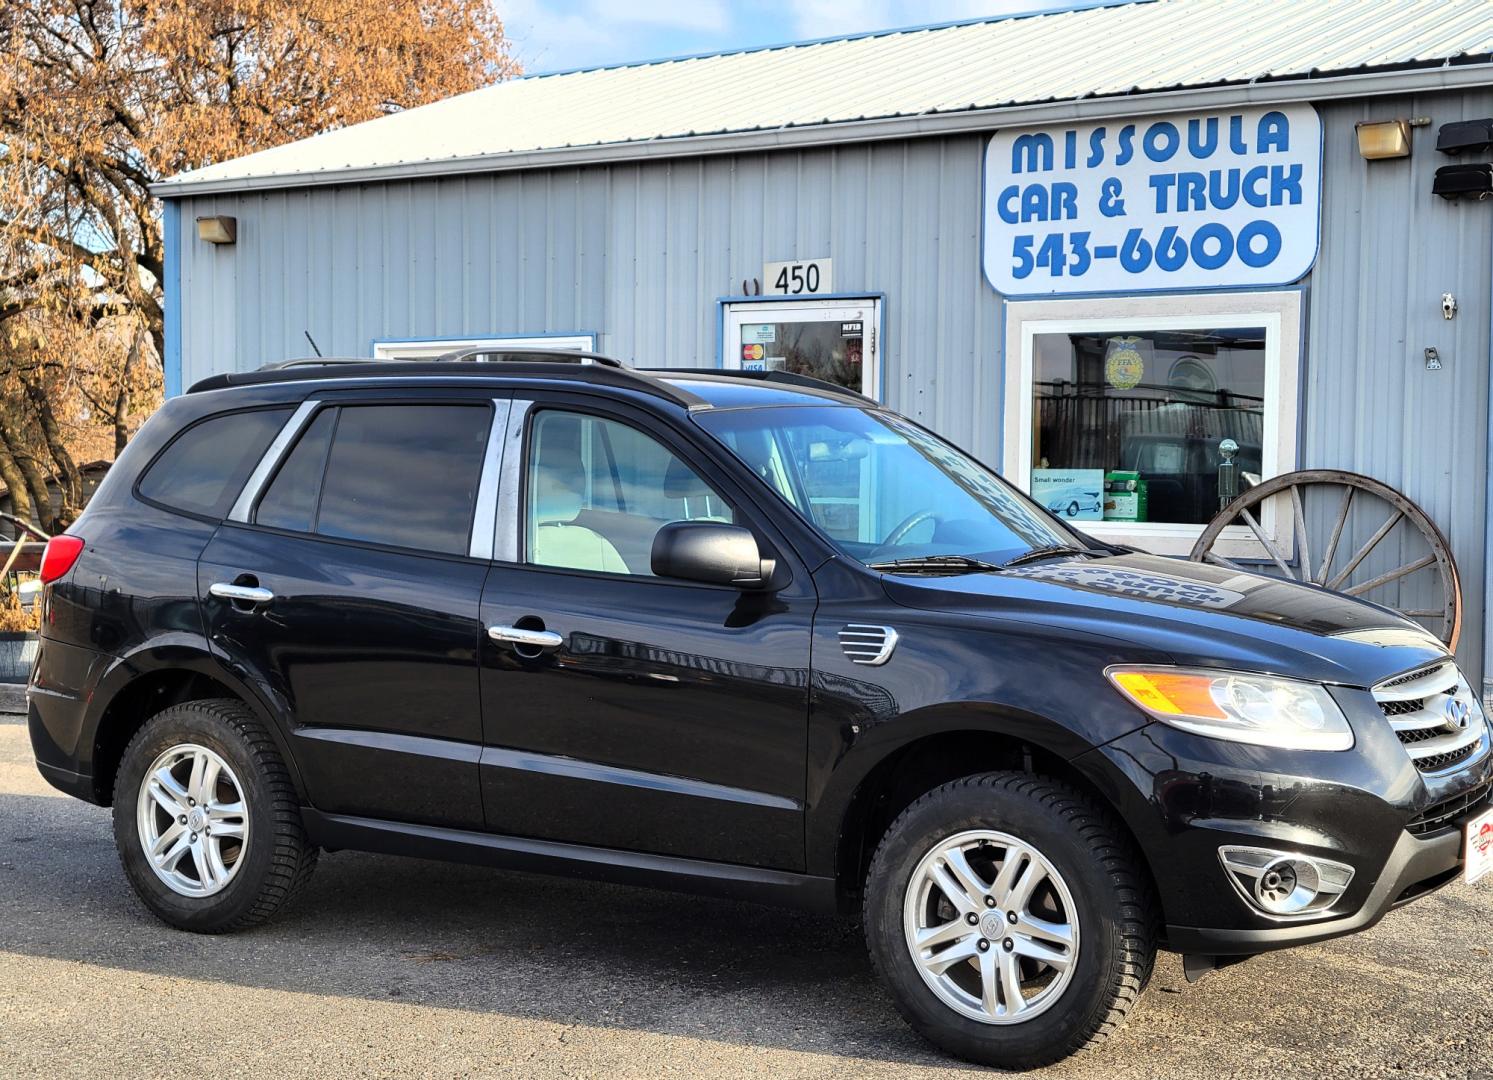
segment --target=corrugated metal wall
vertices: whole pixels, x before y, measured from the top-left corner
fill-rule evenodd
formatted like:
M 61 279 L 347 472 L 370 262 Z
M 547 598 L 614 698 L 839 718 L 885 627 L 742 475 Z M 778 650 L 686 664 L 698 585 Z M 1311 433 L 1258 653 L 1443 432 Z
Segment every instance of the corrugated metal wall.
M 1470 672 L 1482 670 L 1486 449 L 1490 348 L 1490 300 L 1493 296 L 1493 202 L 1449 202 L 1431 194 L 1434 170 L 1454 160 L 1434 151 L 1436 127 L 1447 122 L 1493 115 L 1492 89 L 1476 93 L 1342 103 L 1319 108 L 1324 122 L 1324 180 L 1321 249 L 1310 283 L 1301 462 L 1306 467 L 1348 469 L 1379 479 L 1416 501 L 1447 535 L 1459 565 L 1468 615 L 1459 654 Z M 1409 159 L 1365 163 L 1356 150 L 1356 121 L 1429 116 L 1433 125 L 1414 131 L 1414 152 Z M 1441 295 L 1454 293 L 1460 310 L 1451 322 L 1441 316 Z M 1436 347 L 1444 365 L 1441 371 L 1425 370 L 1424 348 Z M 1382 513 L 1359 524 L 1370 532 L 1385 519 Z M 1398 566 L 1385 551 L 1380 571 Z M 1370 598 L 1393 601 L 1394 595 L 1375 592 Z
M 181 251 L 183 387 L 208 374 L 311 353 L 303 333 L 309 331 L 325 354 L 369 355 L 373 339 L 596 331 L 601 350 L 648 365 L 713 365 L 718 361 L 718 297 L 740 294 L 742 280 L 761 277 L 763 261 L 830 256 L 836 292 L 886 292 L 884 352 L 888 403 L 930 423 L 991 461 L 999 454 L 999 433 L 993 421 L 1000 386 L 998 300 L 980 275 L 981 137 L 971 137 L 808 151 L 194 199 L 183 205 L 185 219 L 222 212 L 239 218 L 239 243 L 221 249 L 197 241 L 189 224 Z
M 309 353 L 308 330 L 326 354 L 368 355 L 377 338 L 597 332 L 601 350 L 646 364 L 713 365 L 719 353 L 718 297 L 734 294 L 770 260 L 831 256 L 837 292 L 886 294 L 883 358 L 887 401 L 997 465 L 1001 450 L 1001 306 L 979 271 L 982 135 L 811 150 L 185 200 L 184 217 L 226 212 L 239 218 L 239 243 L 222 249 L 198 242 L 190 225 L 181 232 L 183 386 L 207 374 Z M 1407 161 L 1366 163 L 1357 154 L 1353 126 L 1357 120 L 1429 115 L 1435 124 L 1493 114 L 1493 90 L 1461 95 L 1343 103 L 1322 107 L 1326 142 L 1321 253 L 1309 285 L 1301 465 L 1362 471 L 1406 492 L 1447 532 L 1459 561 L 1470 615 L 1461 653 L 1473 671 L 1481 668 L 1485 451 L 1493 204 L 1451 204 L 1431 195 L 1435 127 L 1416 132 L 1416 153 Z M 1443 321 L 1439 297 L 1449 290 L 1459 298 L 1461 314 Z M 1438 373 L 1423 370 L 1424 347 L 1437 347 L 1446 366 Z

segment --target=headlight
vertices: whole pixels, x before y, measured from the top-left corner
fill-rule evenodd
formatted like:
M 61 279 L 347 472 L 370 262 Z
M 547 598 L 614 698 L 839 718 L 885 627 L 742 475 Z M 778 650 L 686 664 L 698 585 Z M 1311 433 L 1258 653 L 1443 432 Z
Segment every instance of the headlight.
M 1353 747 L 1353 733 L 1337 704 L 1321 685 L 1276 677 L 1200 669 L 1111 667 L 1105 673 L 1125 696 L 1152 717 L 1177 728 L 1215 738 L 1288 749 L 1339 751 Z

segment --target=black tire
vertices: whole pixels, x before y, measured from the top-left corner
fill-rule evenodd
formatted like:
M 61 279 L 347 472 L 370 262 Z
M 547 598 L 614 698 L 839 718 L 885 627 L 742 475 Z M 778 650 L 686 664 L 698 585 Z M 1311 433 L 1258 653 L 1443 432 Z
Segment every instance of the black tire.
M 116 779 L 113 803 L 114 832 L 121 863 L 135 893 L 156 916 L 176 928 L 203 933 L 222 933 L 243 929 L 265 921 L 293 901 L 306 884 L 317 861 L 318 849 L 306 837 L 293 784 L 274 741 L 252 711 L 234 699 L 192 701 L 165 710 L 148 720 L 127 746 Z M 214 895 L 195 897 L 177 894 L 157 876 L 142 848 L 136 811 L 138 795 L 147 771 L 161 754 L 182 742 L 200 745 L 223 757 L 239 781 L 248 816 L 248 839 L 241 856 L 243 860 L 226 886 Z
M 1027 1069 L 1049 1064 L 1100 1042 L 1119 1027 L 1149 980 L 1155 955 L 1155 908 L 1148 879 L 1130 840 L 1109 814 L 1075 789 L 1059 782 L 1022 773 L 996 772 L 962 778 L 929 791 L 909 806 L 891 825 L 873 857 L 865 888 L 864 925 L 872 961 L 904 1019 L 930 1042 L 966 1060 L 1009 1069 Z M 1067 881 L 1077 912 L 1080 947 L 1071 981 L 1049 1008 L 1027 1021 L 1004 1025 L 988 1024 L 962 1015 L 937 997 L 921 977 L 903 929 L 903 898 L 920 860 L 942 840 L 971 828 L 1001 831 L 1036 847 Z

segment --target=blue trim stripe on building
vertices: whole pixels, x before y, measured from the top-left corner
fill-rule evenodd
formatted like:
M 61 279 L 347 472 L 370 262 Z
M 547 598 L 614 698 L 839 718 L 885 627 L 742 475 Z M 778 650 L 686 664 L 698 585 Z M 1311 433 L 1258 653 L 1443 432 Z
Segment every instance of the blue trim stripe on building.
M 165 396 L 169 398 L 181 394 L 183 369 L 181 311 L 180 205 L 174 200 L 164 200 L 162 226 L 163 232 L 164 351 L 163 362 Z

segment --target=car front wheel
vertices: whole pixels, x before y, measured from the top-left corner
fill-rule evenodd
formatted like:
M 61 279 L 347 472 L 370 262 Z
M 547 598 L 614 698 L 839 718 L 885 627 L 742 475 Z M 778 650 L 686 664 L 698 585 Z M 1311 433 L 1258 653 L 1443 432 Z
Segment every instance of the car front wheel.
M 224 699 L 190 702 L 167 709 L 148 720 L 127 746 L 116 779 L 113 810 L 115 839 L 124 870 L 137 895 L 157 917 L 181 929 L 215 934 L 261 923 L 294 899 L 314 869 L 317 850 L 305 837 L 293 784 L 276 746 L 254 713 L 240 702 Z
M 1068 785 L 1021 773 L 988 773 L 951 782 L 920 796 L 890 827 L 874 856 L 865 889 L 865 927 L 873 962 L 906 1020 L 930 1041 L 968 1060 L 1008 1068 L 1031 1068 L 1053 1062 L 1097 1042 L 1118 1027 L 1148 980 L 1155 953 L 1153 908 L 1148 881 L 1129 840 L 1107 813 Z

